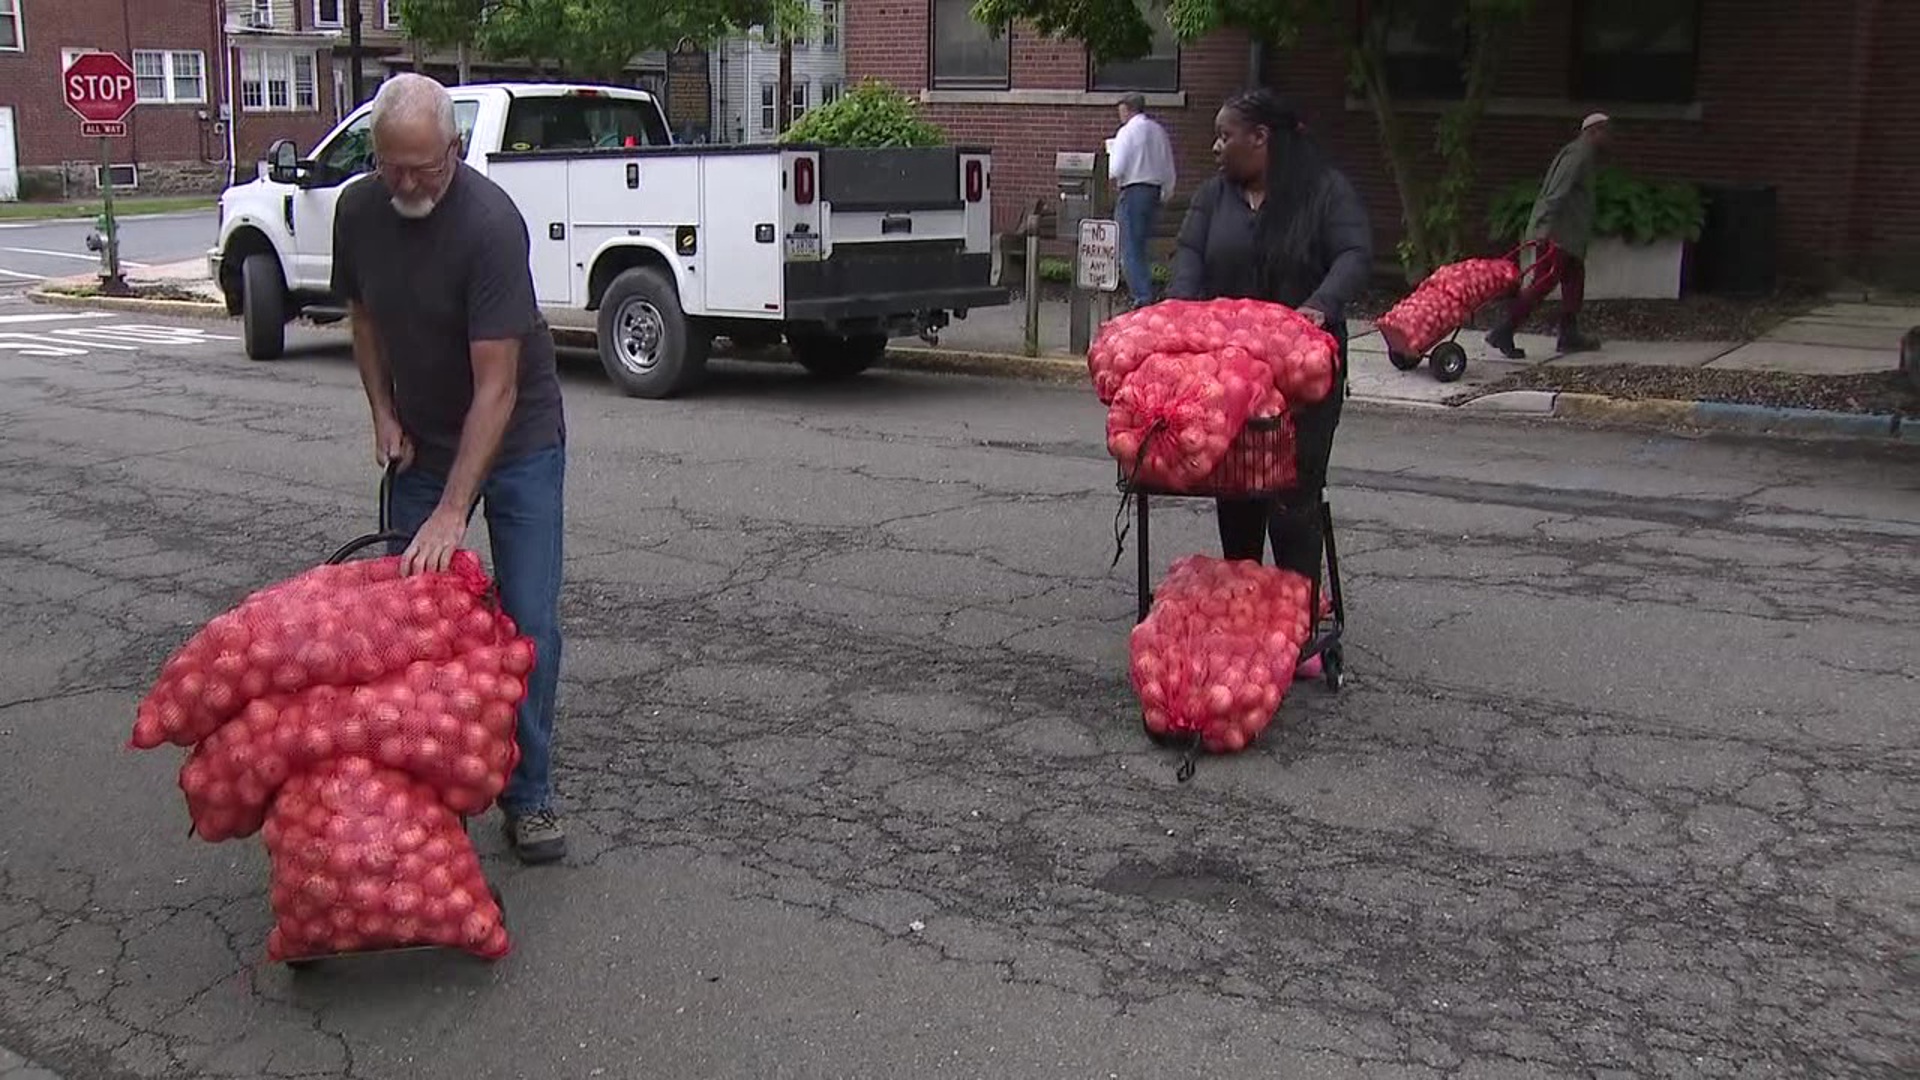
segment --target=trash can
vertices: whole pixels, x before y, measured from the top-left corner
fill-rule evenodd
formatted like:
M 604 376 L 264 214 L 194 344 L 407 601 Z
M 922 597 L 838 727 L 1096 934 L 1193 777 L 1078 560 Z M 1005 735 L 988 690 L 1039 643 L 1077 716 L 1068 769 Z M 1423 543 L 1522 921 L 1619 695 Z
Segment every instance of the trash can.
M 1692 290 L 1705 293 L 1739 296 L 1769 295 L 1775 290 L 1777 275 L 1777 190 L 1768 184 L 1699 184 L 1707 210 L 1701 236 L 1694 246 L 1691 271 Z

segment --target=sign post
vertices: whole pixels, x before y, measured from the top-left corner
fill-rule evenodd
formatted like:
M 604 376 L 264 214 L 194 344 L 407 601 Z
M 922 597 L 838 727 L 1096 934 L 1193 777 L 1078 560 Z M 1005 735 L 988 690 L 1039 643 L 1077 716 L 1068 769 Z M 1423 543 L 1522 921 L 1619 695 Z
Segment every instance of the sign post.
M 1072 349 L 1083 356 L 1090 347 L 1093 332 L 1111 316 L 1111 299 L 1120 282 L 1119 234 L 1116 220 L 1088 217 L 1079 223 L 1074 270 L 1075 295 Z
M 128 291 L 120 270 L 114 202 L 110 139 L 127 135 L 126 118 L 137 104 L 135 73 L 125 60 L 113 53 L 93 52 L 78 54 L 62 73 L 64 103 L 81 119 L 82 135 L 100 138 L 103 213 L 100 222 L 105 264 L 102 291 L 112 296 Z

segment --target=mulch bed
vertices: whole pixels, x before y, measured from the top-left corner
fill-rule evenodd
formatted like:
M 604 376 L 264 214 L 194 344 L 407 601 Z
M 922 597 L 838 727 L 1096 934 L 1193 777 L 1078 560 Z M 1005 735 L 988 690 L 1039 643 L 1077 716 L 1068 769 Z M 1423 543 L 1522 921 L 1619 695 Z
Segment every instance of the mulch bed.
M 1593 394 L 1626 399 L 1695 400 L 1767 406 L 1920 417 L 1920 392 L 1907 377 L 1896 371 L 1861 375 L 1827 376 L 1615 364 L 1588 366 L 1543 365 L 1528 368 L 1503 379 L 1477 387 L 1474 396 L 1511 390 L 1546 390 Z

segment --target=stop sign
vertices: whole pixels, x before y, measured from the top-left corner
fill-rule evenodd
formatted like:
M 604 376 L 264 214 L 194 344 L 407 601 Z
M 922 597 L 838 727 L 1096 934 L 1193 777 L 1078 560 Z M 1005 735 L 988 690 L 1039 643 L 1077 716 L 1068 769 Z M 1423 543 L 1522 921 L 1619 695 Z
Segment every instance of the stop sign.
M 65 71 L 63 77 L 64 98 L 67 106 L 84 120 L 99 123 L 116 123 L 124 120 L 136 104 L 135 75 L 131 67 L 117 54 L 102 52 L 80 54 Z

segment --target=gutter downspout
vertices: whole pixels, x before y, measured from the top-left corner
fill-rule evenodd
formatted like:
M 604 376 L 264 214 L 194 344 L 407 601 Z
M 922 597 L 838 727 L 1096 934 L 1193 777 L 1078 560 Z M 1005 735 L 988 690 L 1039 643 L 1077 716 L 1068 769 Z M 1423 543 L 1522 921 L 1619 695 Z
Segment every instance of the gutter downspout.
M 220 25 L 218 40 L 221 47 L 225 87 L 223 92 L 230 171 L 229 186 L 239 184 L 237 145 L 237 130 L 240 110 L 235 89 L 236 84 L 234 50 L 228 24 L 224 16 L 224 5 L 221 5 L 223 17 Z

